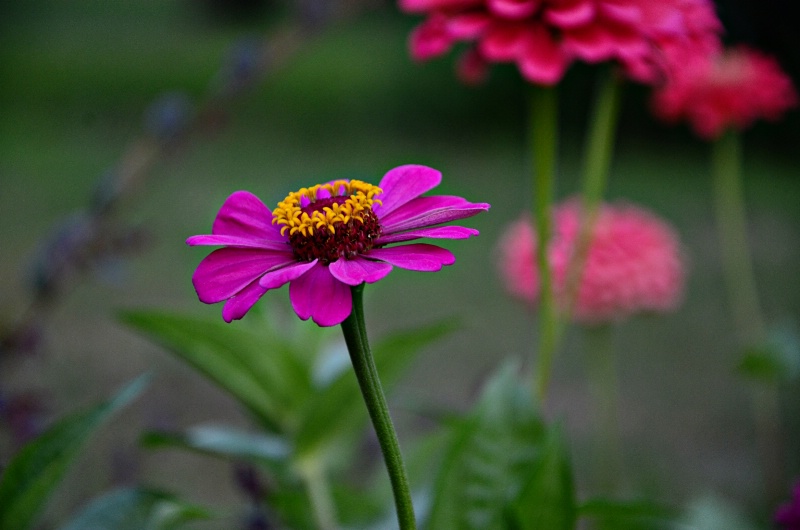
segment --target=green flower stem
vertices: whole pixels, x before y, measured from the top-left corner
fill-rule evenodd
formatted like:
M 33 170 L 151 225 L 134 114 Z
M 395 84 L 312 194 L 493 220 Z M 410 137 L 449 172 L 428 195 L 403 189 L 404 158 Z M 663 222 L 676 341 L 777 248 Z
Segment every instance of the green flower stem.
M 734 131 L 728 131 L 713 143 L 712 158 L 716 217 L 720 240 L 720 249 L 726 285 L 736 327 L 742 343 L 749 344 L 763 339 L 764 329 L 747 239 L 746 220 L 741 172 L 741 149 L 739 135 Z
M 747 240 L 747 226 L 741 166 L 741 138 L 735 131 L 728 131 L 713 143 L 712 155 L 715 207 L 724 277 L 734 320 L 741 344 L 746 347 L 757 345 L 765 340 L 766 328 L 760 306 L 750 252 Z M 753 408 L 763 471 L 764 486 L 769 501 L 776 501 L 779 497 L 784 484 L 785 455 L 783 441 L 778 389 L 775 384 L 768 383 L 753 389 Z
M 589 251 L 592 229 L 606 189 L 616 135 L 621 95 L 621 83 L 613 70 L 608 69 L 599 87 L 590 126 L 590 133 L 586 145 L 582 191 L 582 218 L 574 253 L 569 264 L 567 274 L 567 315 L 571 314 L 577 301 L 581 276 Z
M 371 419 L 377 435 L 392 486 L 400 530 L 416 529 L 416 524 L 407 476 L 399 445 L 371 351 L 369 347 L 363 311 L 363 297 L 364 283 L 351 288 L 353 303 L 352 312 L 341 325 L 356 376 Z
M 622 459 L 621 443 L 619 437 L 618 408 L 618 378 L 613 339 L 614 328 L 609 324 L 584 328 L 587 347 L 585 354 L 587 358 L 588 384 L 592 401 L 594 406 L 595 427 L 598 438 L 593 457 L 598 490 L 611 494 L 621 475 Z
M 537 268 L 540 286 L 538 363 L 536 374 L 534 394 L 538 396 L 540 403 L 544 403 L 546 399 L 552 367 L 558 344 L 558 319 L 553 291 L 552 274 L 547 251 L 552 233 L 552 208 L 556 173 L 558 142 L 558 102 L 556 89 L 534 86 L 532 92 L 529 112 L 530 142 L 533 154 L 532 160 L 533 170 L 533 206 L 536 230 Z

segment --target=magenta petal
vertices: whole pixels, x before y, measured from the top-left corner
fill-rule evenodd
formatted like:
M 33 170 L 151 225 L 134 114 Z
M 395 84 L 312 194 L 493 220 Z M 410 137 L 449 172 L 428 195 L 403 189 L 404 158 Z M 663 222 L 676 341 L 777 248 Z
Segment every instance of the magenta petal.
M 246 191 L 237 191 L 228 197 L 220 209 L 214 222 L 212 230 L 213 235 L 225 235 L 255 238 L 263 238 L 284 241 L 279 231 L 272 223 L 272 215 L 270 211 L 261 200 L 251 193 Z
M 524 51 L 518 60 L 518 65 L 523 76 L 528 80 L 532 82 L 547 85 L 553 85 L 560 81 L 564 74 L 568 63 L 567 58 L 562 50 L 545 28 L 535 26 L 529 34 Z
M 412 58 L 417 61 L 424 61 L 441 55 L 449 51 L 453 43 L 453 38 L 448 34 L 445 17 L 435 15 L 430 17 L 413 30 L 409 38 L 409 47 Z
M 391 235 L 395 233 L 434 225 L 461 219 L 472 216 L 489 209 L 489 205 L 485 203 L 471 203 L 463 198 L 452 196 L 431 196 L 427 197 L 419 197 L 407 203 L 388 216 L 381 218 L 381 224 L 384 235 Z
M 369 258 L 384 261 L 400 268 L 417 271 L 431 272 L 440 270 L 445 265 L 452 265 L 455 261 L 455 257 L 450 251 L 430 244 L 418 243 L 393 247 L 371 249 L 365 256 Z
M 487 59 L 491 61 L 514 61 L 523 48 L 526 25 L 509 23 L 504 24 L 500 24 L 496 24 L 486 30 L 479 42 L 479 49 L 482 55 Z
M 269 239 L 223 235 L 196 235 L 187 238 L 186 243 L 191 246 L 206 245 L 221 246 L 225 246 L 233 248 L 248 248 L 263 249 L 281 251 L 292 251 L 287 241 L 277 241 L 273 239 Z
M 459 226 L 444 226 L 440 227 L 430 227 L 382 236 L 376 240 L 375 245 L 383 245 L 412 240 L 425 237 L 431 238 L 448 239 L 465 239 L 479 234 L 478 230 Z
M 348 285 L 354 286 L 363 283 L 373 283 L 385 277 L 392 269 L 392 265 L 387 263 L 372 261 L 357 256 L 355 259 L 340 259 L 330 264 L 328 268 L 333 277 Z
M 404 165 L 389 170 L 381 180 L 379 186 L 383 192 L 376 197 L 382 202 L 373 206 L 373 210 L 381 219 L 401 206 L 439 185 L 441 181 L 441 173 L 437 170 L 422 165 Z
M 205 303 L 216 303 L 229 298 L 235 295 L 266 272 L 295 262 L 294 256 L 289 252 L 278 252 L 254 249 L 221 248 L 214 251 L 201 261 L 192 277 L 192 281 L 200 300 Z
M 476 38 L 489 26 L 491 19 L 487 14 L 483 13 L 470 12 L 470 13 L 455 15 L 450 18 L 447 23 L 447 31 L 450 36 L 456 39 L 463 40 L 471 40 Z
M 272 289 L 277 288 L 297 278 L 302 275 L 314 266 L 318 260 L 310 262 L 299 262 L 267 273 L 260 278 L 259 285 L 265 289 Z
M 495 15 L 503 18 L 512 19 L 520 19 L 528 17 L 536 12 L 540 6 L 540 0 L 487 0 L 489 10 Z
M 233 320 L 241 319 L 263 295 L 268 290 L 261 287 L 258 281 L 254 281 L 227 300 L 223 307 L 222 315 L 224 320 L 229 323 Z
M 552 4 L 547 10 L 544 16 L 546 22 L 563 29 L 579 27 L 590 22 L 595 17 L 595 7 L 593 2 L 589 0 L 577 0 L 570 2 L 563 2 L 559 4 Z
M 321 326 L 331 326 L 339 324 L 348 317 L 352 309 L 352 298 L 350 287 L 333 277 L 326 266 L 318 264 L 304 275 L 291 282 L 289 292 L 292 305 L 298 316 L 304 320 L 312 318 L 314 322 Z

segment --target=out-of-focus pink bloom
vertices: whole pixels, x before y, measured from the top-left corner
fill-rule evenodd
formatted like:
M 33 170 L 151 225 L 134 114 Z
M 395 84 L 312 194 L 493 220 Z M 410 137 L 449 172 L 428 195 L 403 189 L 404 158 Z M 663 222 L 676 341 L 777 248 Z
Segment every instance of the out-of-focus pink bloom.
M 684 267 L 679 240 L 672 228 L 649 212 L 629 204 L 603 205 L 598 214 L 571 317 L 582 323 L 595 324 L 619 320 L 641 312 L 666 312 L 675 309 L 682 298 L 684 282 Z M 532 304 L 537 302 L 540 287 L 536 263 L 535 230 L 527 216 L 511 224 L 500 243 L 500 259 L 498 265 L 507 290 L 513 295 Z M 568 200 L 554 210 L 554 233 L 549 250 L 556 300 L 562 311 L 568 307 L 567 269 L 576 247 L 581 220 L 579 200 Z
M 775 523 L 783 530 L 800 530 L 800 481 L 794 485 L 792 500 L 787 503 L 779 507 L 775 514 L 774 519 Z
M 550 85 L 558 83 L 573 60 L 580 60 L 590 63 L 618 61 L 626 75 L 638 81 L 650 83 L 660 80 L 677 51 L 688 50 L 701 55 L 718 49 L 721 26 L 710 0 L 399 0 L 400 8 L 407 12 L 423 14 L 427 17 L 413 32 L 410 38 L 411 55 L 417 60 L 425 60 L 445 54 L 458 42 L 470 43 L 466 58 L 460 63 L 459 75 L 470 82 L 478 79 L 476 66 L 496 62 L 515 62 L 525 79 L 535 84 Z
M 756 51 L 743 47 L 737 47 L 713 56 L 687 55 L 683 61 L 681 67 L 672 70 L 665 84 L 653 93 L 653 106 L 655 114 L 667 121 L 687 120 L 698 136 L 709 139 L 715 138 L 728 129 L 744 129 L 758 119 L 777 120 L 787 110 L 797 104 L 797 95 L 788 76 L 784 73 L 774 59 Z
M 437 271 L 456 262 L 452 252 L 434 245 L 422 243 L 393 245 L 423 238 L 462 239 L 478 234 L 478 230 L 457 226 L 437 226 L 488 210 L 489 204 L 469 202 L 456 196 L 422 196 L 440 183 L 441 173 L 425 166 L 407 165 L 389 170 L 377 186 L 356 180 L 337 180 L 292 192 L 272 212 L 254 195 L 245 191 L 234 192 L 224 203 L 215 219 L 211 235 L 198 235 L 187 238 L 187 244 L 222 246 L 200 262 L 192 278 L 199 299 L 206 304 L 225 302 L 222 314 L 226 322 L 242 318 L 267 291 L 290 283 L 289 294 L 295 312 L 303 320 L 310 318 L 320 326 L 336 325 L 348 318 L 352 307 L 351 286 L 379 281 L 395 267 L 417 271 Z

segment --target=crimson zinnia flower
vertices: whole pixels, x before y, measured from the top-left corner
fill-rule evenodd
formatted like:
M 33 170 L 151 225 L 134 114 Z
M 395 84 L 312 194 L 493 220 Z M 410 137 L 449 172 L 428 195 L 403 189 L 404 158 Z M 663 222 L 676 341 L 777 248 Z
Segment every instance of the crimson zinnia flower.
M 411 55 L 418 60 L 426 60 L 446 53 L 458 42 L 473 42 L 459 63 L 459 76 L 468 83 L 479 80 L 490 62 L 515 62 L 526 80 L 536 84 L 551 85 L 558 83 L 571 62 L 575 60 L 596 63 L 613 60 L 621 64 L 626 74 L 635 80 L 649 83 L 660 79 L 676 50 L 688 50 L 702 55 L 718 48 L 721 26 L 710 0 L 399 0 L 400 7 L 407 12 L 425 14 L 428 18 L 413 31 L 410 40 Z
M 758 119 L 776 120 L 787 110 L 797 104 L 797 95 L 789 78 L 774 59 L 754 50 L 742 46 L 712 56 L 690 55 L 685 57 L 680 67 L 672 70 L 665 83 L 653 93 L 653 105 L 656 115 L 668 121 L 687 120 L 698 135 L 711 140 L 729 128 L 744 129 Z
M 631 205 L 603 205 L 596 219 L 573 310 L 572 317 L 579 322 L 597 324 L 622 319 L 640 312 L 664 312 L 674 309 L 681 299 L 684 281 L 684 270 L 678 237 L 668 225 L 647 211 Z M 536 251 L 534 230 L 529 218 L 525 216 L 511 225 L 500 242 L 500 255 L 499 268 L 507 289 L 513 295 L 530 303 L 535 303 L 539 295 L 539 282 L 536 265 Z M 554 212 L 554 232 L 549 251 L 550 262 L 553 272 L 554 291 L 558 305 L 564 310 L 569 305 L 567 280 L 568 270 L 578 240 L 581 221 L 581 208 L 578 200 L 570 200 L 557 207 Z
M 464 239 L 479 233 L 475 229 L 457 226 L 434 226 L 475 215 L 490 208 L 486 203 L 472 203 L 456 196 L 421 196 L 441 183 L 441 172 L 424 166 L 406 165 L 389 170 L 377 186 L 357 180 L 337 180 L 290 193 L 272 212 L 254 195 L 245 191 L 234 192 L 224 203 L 215 219 L 211 235 L 197 235 L 187 239 L 188 245 L 222 245 L 199 263 L 192 280 L 200 301 L 211 304 L 225 301 L 222 314 L 226 322 L 242 318 L 262 295 L 289 282 L 291 305 L 302 320 L 310 318 L 320 326 L 337 325 L 346 319 L 352 309 L 351 286 L 379 281 L 395 267 L 419 271 L 436 271 L 455 262 L 452 252 L 437 246 L 423 243 L 388 246 L 422 238 Z

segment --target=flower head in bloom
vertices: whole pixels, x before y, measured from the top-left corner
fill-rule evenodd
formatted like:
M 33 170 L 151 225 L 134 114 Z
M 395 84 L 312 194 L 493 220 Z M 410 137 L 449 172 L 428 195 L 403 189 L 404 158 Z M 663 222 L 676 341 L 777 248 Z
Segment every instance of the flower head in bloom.
M 242 318 L 262 295 L 289 282 L 291 305 L 301 319 L 311 318 L 322 327 L 340 324 L 352 312 L 351 286 L 379 281 L 395 267 L 419 271 L 437 271 L 456 260 L 450 251 L 425 243 L 396 244 L 424 238 L 464 239 L 477 234 L 477 230 L 459 226 L 437 226 L 444 223 L 473 216 L 490 208 L 486 203 L 472 203 L 456 196 L 421 196 L 441 183 L 441 173 L 425 166 L 408 165 L 391 169 L 377 186 L 356 180 L 337 180 L 290 193 L 272 212 L 254 195 L 245 191 L 235 192 L 225 201 L 214 222 L 211 235 L 198 235 L 187 239 L 187 244 L 223 246 L 202 260 L 192 278 L 200 301 L 207 303 L 225 302 L 222 314 L 226 322 Z
M 797 95 L 788 76 L 782 71 L 775 60 L 756 51 L 743 47 L 739 47 L 711 56 L 687 56 L 681 66 L 671 71 L 666 83 L 653 93 L 653 106 L 656 114 L 667 121 L 687 120 L 698 135 L 708 139 L 716 138 L 728 128 L 743 129 L 758 119 L 776 120 L 787 110 L 797 104 Z
M 800 530 L 800 482 L 795 484 L 793 491 L 793 496 L 791 501 L 779 507 L 774 516 L 775 523 L 783 530 Z
M 533 83 L 547 85 L 557 84 L 572 61 L 579 60 L 589 63 L 617 61 L 628 76 L 638 81 L 651 83 L 661 78 L 676 50 L 689 50 L 702 55 L 718 48 L 721 26 L 710 0 L 399 0 L 400 8 L 407 12 L 424 14 L 427 18 L 413 31 L 410 40 L 411 55 L 417 60 L 425 60 L 445 54 L 458 42 L 469 42 L 468 50 L 459 62 L 458 74 L 466 83 L 481 80 L 490 62 L 514 62 L 524 78 Z
M 579 322 L 594 324 L 623 319 L 638 312 L 664 312 L 674 309 L 681 299 L 684 281 L 684 270 L 678 238 L 670 227 L 650 213 L 630 205 L 604 205 L 597 216 L 572 315 Z M 500 243 L 500 255 L 499 268 L 507 289 L 511 294 L 527 302 L 535 303 L 539 294 L 539 282 L 536 264 L 536 250 L 534 229 L 529 219 L 525 217 L 511 224 Z M 557 303 L 564 311 L 569 305 L 567 279 L 569 264 L 576 247 L 581 221 L 580 201 L 570 200 L 557 207 L 554 212 L 554 232 L 549 254 Z

